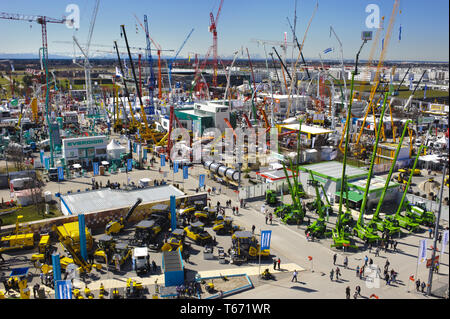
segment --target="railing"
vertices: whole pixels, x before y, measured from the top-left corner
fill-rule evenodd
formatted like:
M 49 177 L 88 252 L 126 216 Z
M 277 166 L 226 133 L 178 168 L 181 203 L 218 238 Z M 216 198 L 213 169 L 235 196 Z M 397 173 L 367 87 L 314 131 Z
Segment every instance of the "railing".
M 248 186 L 246 186 L 239 188 L 239 199 L 249 200 L 250 199 L 255 199 L 260 198 L 265 196 L 267 190 L 272 190 L 280 194 L 282 189 L 283 189 L 285 195 L 288 190 L 287 182 L 283 180 L 284 181 L 277 181 L 270 183 L 264 183 Z

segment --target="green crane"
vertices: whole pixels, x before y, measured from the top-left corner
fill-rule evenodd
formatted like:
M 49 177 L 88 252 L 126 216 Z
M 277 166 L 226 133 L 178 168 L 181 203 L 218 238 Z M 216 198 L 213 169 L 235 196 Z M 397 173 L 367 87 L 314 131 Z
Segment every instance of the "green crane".
M 393 172 L 395 165 L 397 161 L 400 150 L 409 124 L 413 120 L 407 120 L 404 127 L 401 137 L 394 155 L 390 169 L 386 178 L 386 182 L 381 195 L 375 212 L 372 219 L 369 224 L 376 224 L 378 230 L 383 232 L 387 231 L 389 235 L 399 234 L 400 236 L 401 233 L 398 221 L 394 219 L 395 220 L 385 219 L 383 220 L 379 217 L 380 209 L 383 203 Z
M 328 199 L 324 189 L 322 185 L 319 181 L 315 180 L 311 170 L 309 172 L 311 178 L 308 182 L 308 185 L 314 186 L 316 193 L 316 199 L 317 204 L 316 211 L 319 215 L 318 219 L 306 228 L 305 233 L 313 235 L 315 237 L 320 237 L 325 234 L 326 230 L 326 226 L 325 215 L 326 211 L 328 216 L 332 211 L 331 205 Z M 319 187 L 321 187 L 326 199 L 327 205 L 323 205 L 319 191 Z M 328 222 L 328 217 L 327 220 Z
M 398 221 L 400 227 L 405 229 L 411 232 L 415 231 L 419 228 L 419 224 L 413 219 L 407 216 L 402 216 L 400 213 L 403 208 L 403 205 L 405 201 L 407 192 L 411 183 L 412 178 L 415 169 L 418 162 L 418 159 L 423 150 L 424 147 L 426 147 L 425 145 L 421 145 L 416 155 L 414 163 L 403 194 L 398 208 L 394 217 L 390 216 L 385 219 Z
M 384 115 L 389 92 L 385 92 L 384 100 L 382 108 L 379 122 L 376 137 L 375 143 L 373 149 L 372 156 L 369 168 L 369 171 L 362 203 L 361 206 L 359 217 L 355 226 L 353 229 L 353 234 L 363 240 L 369 242 L 377 242 L 380 238 L 377 234 L 377 229 L 376 224 L 369 224 L 364 227 L 363 218 L 367 202 L 369 189 L 373 171 L 374 164 L 379 142 L 380 134 L 382 128 Z

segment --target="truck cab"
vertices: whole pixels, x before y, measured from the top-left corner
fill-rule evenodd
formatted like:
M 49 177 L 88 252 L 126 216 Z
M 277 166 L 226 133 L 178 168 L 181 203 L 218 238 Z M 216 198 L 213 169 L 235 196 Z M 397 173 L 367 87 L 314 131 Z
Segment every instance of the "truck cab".
M 137 247 L 133 249 L 133 253 L 132 257 L 134 266 L 134 269 L 138 275 L 142 273 L 146 273 L 150 270 L 149 255 L 148 248 L 146 247 Z

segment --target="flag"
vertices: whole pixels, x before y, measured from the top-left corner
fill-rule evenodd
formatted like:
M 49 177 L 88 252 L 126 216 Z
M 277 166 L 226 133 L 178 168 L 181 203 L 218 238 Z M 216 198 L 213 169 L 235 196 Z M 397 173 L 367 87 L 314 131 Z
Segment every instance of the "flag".
M 94 162 L 93 165 L 93 175 L 95 176 L 99 175 L 99 164 L 98 162 Z
M 426 96 L 427 86 L 425 83 L 424 92 L 424 99 L 426 99 Z
M 11 71 L 14 72 L 15 72 L 15 69 L 12 63 L 11 66 Z
M 132 161 L 133 161 L 132 159 L 128 159 L 127 162 L 127 169 L 128 171 L 132 171 Z
M 188 171 L 188 166 L 186 165 L 184 166 L 183 167 L 183 179 L 188 179 L 189 174 Z
M 382 50 L 384 50 L 384 37 L 382 40 Z
M 401 37 L 402 27 L 400 24 L 399 31 L 399 41 L 401 41 Z
M 446 245 L 448 244 L 449 231 L 447 229 L 446 231 L 444 231 L 442 240 L 442 244 L 441 251 L 443 255 L 445 252 Z
M 199 188 L 203 187 L 205 183 L 205 176 L 204 174 L 200 174 L 199 177 Z
M 58 181 L 64 180 L 64 174 L 63 167 L 59 167 L 57 168 L 58 172 Z
M 424 239 L 422 241 L 421 239 L 419 245 L 419 249 L 418 262 L 419 264 L 425 261 L 426 259 L 427 250 L 426 241 L 428 240 Z
M 179 163 L 180 162 L 176 161 L 175 160 L 173 168 L 173 172 L 176 173 L 178 172 Z
M 261 231 L 261 244 L 260 248 L 261 252 L 263 250 L 270 249 L 271 233 L 273 232 L 270 230 L 263 230 L 265 231 Z
M 330 52 L 333 51 L 332 48 L 328 48 L 324 50 L 323 53 L 325 54 Z
M 166 155 L 162 154 L 160 156 L 160 166 L 163 167 L 165 166 L 165 156 Z

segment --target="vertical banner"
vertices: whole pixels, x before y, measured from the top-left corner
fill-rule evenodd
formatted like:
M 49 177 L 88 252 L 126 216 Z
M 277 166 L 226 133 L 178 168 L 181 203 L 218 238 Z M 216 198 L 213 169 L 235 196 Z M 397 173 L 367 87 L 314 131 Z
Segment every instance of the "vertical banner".
M 160 166 L 163 167 L 165 166 L 165 154 L 161 154 L 160 157 Z
M 46 157 L 44 157 L 44 166 L 46 170 L 49 170 L 50 166 L 50 158 Z
M 52 260 L 53 274 L 54 282 L 60 281 L 61 279 L 61 270 L 60 259 L 60 255 L 56 253 L 55 253 L 53 254 L 52 255 Z M 59 299 L 58 290 L 55 289 L 55 298 L 58 299 Z
M 93 165 L 93 175 L 95 176 L 99 175 L 99 164 L 98 162 L 94 162 Z
M 420 264 L 425 261 L 426 261 L 427 249 L 426 244 L 427 240 L 425 239 L 421 240 L 420 239 L 419 248 L 418 263 Z
M 133 160 L 131 159 L 127 159 L 127 169 L 128 171 L 132 171 L 132 162 Z
M 147 158 L 147 154 L 148 150 L 149 149 L 145 148 L 143 150 L 143 159 L 146 160 Z
M 446 253 L 445 252 L 446 245 L 448 244 L 449 230 L 445 230 L 447 231 L 444 231 L 442 240 L 441 253 L 442 254 Z
M 204 174 L 200 174 L 199 177 L 199 188 L 203 187 L 205 183 L 205 176 Z
M 173 171 L 175 173 L 179 172 L 178 171 L 179 162 L 177 161 L 174 162 Z
M 40 150 L 40 160 L 43 165 L 44 162 L 44 150 Z
M 59 167 L 57 168 L 58 172 L 58 181 L 60 181 L 64 180 L 64 172 L 63 167 Z
M 85 214 L 78 214 L 79 233 L 80 247 L 80 252 L 82 257 L 86 262 L 87 260 L 87 254 L 86 237 Z
M 189 175 L 188 168 L 189 167 L 185 165 L 184 167 L 183 165 L 183 179 L 188 179 Z
M 270 230 L 265 230 L 261 231 L 261 244 L 260 248 L 261 252 L 263 250 L 270 249 L 271 233 L 273 232 Z
M 176 209 L 176 203 L 175 196 L 171 195 L 170 198 L 170 204 L 171 222 L 171 229 L 172 231 L 176 229 L 177 227 Z

